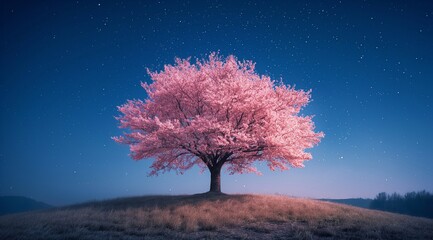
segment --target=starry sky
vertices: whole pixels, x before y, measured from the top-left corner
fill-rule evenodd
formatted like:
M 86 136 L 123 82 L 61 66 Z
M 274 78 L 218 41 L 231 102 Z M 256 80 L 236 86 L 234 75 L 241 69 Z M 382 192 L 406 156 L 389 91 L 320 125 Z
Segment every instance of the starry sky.
M 233 53 L 237 58 L 256 61 L 256 71 L 301 89 L 312 89 L 313 100 L 301 113 L 315 116 L 316 130 L 325 132 L 326 136 L 318 146 L 312 149 L 313 160 L 306 162 L 306 168 L 272 172 L 261 165 L 262 176 L 251 174 L 222 176 L 222 191 L 229 193 L 285 194 L 298 197 L 325 198 L 373 197 L 380 192 L 433 191 L 433 113 L 432 109 L 433 67 L 433 1 L 350 1 L 339 1 L 1 1 L 1 9 L 0 156 L 0 195 L 17 195 L 31 197 L 57 206 L 91 200 L 150 194 L 192 194 L 208 191 L 210 175 L 194 167 L 183 175 L 169 173 L 149 178 L 151 160 L 134 161 L 128 157 L 129 149 L 112 141 L 110 137 L 122 134 L 114 117 L 118 115 L 116 107 L 129 99 L 145 99 L 146 95 L 139 82 L 151 82 L 145 68 L 161 70 L 164 64 L 174 64 L 174 57 L 205 58 L 210 52 L 218 51 L 225 56 Z

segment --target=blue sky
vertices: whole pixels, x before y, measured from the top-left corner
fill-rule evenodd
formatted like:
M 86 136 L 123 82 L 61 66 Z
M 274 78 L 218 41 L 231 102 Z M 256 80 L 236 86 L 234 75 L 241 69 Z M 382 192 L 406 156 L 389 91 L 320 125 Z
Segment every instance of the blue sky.
M 1 72 L 0 95 L 1 102 L 0 195 L 22 195 L 58 205 L 124 196 L 154 194 L 190 194 L 208 191 L 209 175 L 195 168 L 182 175 L 170 173 L 154 177 L 146 177 L 152 160 L 133 161 L 128 156 L 128 148 L 112 141 L 110 137 L 122 134 L 114 117 L 118 115 L 116 107 L 129 99 L 142 99 L 147 97 L 139 82 L 150 81 L 145 69 L 159 70 L 166 64 L 174 64 L 174 57 L 202 58 L 216 50 L 223 55 L 233 54 L 240 59 L 255 60 L 258 73 L 265 74 L 301 89 L 312 89 L 313 101 L 301 112 L 306 115 L 313 114 L 317 129 L 327 134 L 320 145 L 311 150 L 314 158 L 302 169 L 291 169 L 285 172 L 272 172 L 258 165 L 264 175 L 222 175 L 222 190 L 229 193 L 277 193 L 302 197 L 325 198 L 373 197 L 380 191 L 401 193 L 425 189 L 432 192 L 433 173 L 433 114 L 432 110 L 433 64 L 433 3 L 429 1 L 241 1 L 38 1 L 10 1 L 1 3 Z

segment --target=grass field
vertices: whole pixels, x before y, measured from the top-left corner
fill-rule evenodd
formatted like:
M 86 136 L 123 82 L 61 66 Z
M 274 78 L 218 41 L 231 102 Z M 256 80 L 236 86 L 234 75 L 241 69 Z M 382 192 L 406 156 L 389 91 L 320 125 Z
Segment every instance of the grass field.
M 188 196 L 148 196 L 118 199 L 88 203 L 43 211 L 0 216 L 0 239 L 6 239 L 433 239 L 433 220 L 364 209 L 338 204 L 306 199 L 261 195 L 234 195 L 201 194 Z

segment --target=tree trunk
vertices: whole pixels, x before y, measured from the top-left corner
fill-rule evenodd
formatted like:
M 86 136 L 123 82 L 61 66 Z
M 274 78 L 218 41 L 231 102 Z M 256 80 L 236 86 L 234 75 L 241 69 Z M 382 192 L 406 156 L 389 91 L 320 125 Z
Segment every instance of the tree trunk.
M 211 174 L 211 179 L 210 188 L 209 192 L 221 193 L 221 177 L 220 175 L 221 171 L 221 167 L 215 167 L 211 169 L 209 169 Z

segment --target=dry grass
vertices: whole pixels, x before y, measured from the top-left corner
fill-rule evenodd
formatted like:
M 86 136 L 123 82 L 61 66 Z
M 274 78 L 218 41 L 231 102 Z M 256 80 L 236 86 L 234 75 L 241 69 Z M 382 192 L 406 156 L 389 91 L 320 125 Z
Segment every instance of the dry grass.
M 0 239 L 188 239 L 326 239 L 433 239 L 433 220 L 369 210 L 332 203 L 305 199 L 290 198 L 281 196 L 243 195 L 215 195 L 204 194 L 189 196 L 152 196 L 118 199 L 100 202 L 95 202 L 47 211 L 12 215 L 0 217 Z

